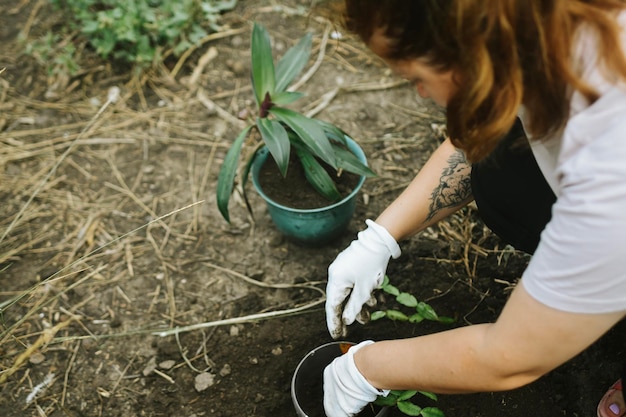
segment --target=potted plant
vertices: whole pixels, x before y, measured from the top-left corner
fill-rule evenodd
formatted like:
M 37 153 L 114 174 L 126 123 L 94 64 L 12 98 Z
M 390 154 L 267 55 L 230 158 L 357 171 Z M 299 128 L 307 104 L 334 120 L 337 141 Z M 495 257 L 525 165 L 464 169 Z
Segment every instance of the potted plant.
M 269 34 L 263 26 L 255 23 L 252 31 L 251 48 L 251 80 L 258 112 L 236 138 L 227 153 L 219 173 L 217 189 L 217 205 L 223 217 L 230 222 L 228 203 L 237 184 L 249 209 L 245 195 L 245 186 L 251 171 L 255 188 L 266 201 L 272 219 L 280 231 L 289 237 L 306 244 L 325 243 L 343 231 L 354 211 L 356 193 L 366 177 L 376 175 L 367 166 L 365 157 L 359 146 L 339 128 L 332 124 L 303 114 L 285 107 L 303 96 L 301 92 L 292 91 L 288 88 L 307 63 L 311 52 L 312 37 L 310 33 L 305 35 L 274 64 Z M 260 175 L 264 167 L 272 164 L 283 179 L 302 171 L 308 186 L 326 200 L 324 207 L 298 208 L 276 201 L 263 184 Z M 357 178 L 356 184 L 343 194 L 337 186 L 337 179 L 351 174 Z M 320 219 L 324 222 L 320 227 L 315 225 Z M 338 226 L 329 222 L 339 220 Z

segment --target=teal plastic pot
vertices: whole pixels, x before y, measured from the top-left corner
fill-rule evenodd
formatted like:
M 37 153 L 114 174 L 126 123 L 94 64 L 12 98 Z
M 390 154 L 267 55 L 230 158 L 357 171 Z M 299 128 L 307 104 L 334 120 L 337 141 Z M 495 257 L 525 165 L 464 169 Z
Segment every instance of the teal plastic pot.
M 333 360 L 343 354 L 351 346 L 356 343 L 351 342 L 335 341 L 320 346 L 309 352 L 299 363 L 293 375 L 291 383 L 291 395 L 295 410 L 298 417 L 321 417 L 325 416 L 323 409 L 323 371 Z M 369 404 L 357 417 L 383 417 L 387 415 L 389 411 L 389 407 L 381 407 Z
M 266 202 L 271 219 L 281 233 L 291 240 L 306 246 L 320 246 L 327 243 L 340 236 L 346 229 L 355 211 L 357 195 L 366 178 L 362 176 L 350 194 L 340 201 L 324 207 L 312 209 L 297 209 L 282 205 L 270 199 L 263 191 L 259 183 L 259 173 L 263 164 L 267 161 L 270 154 L 266 148 L 261 148 L 255 157 L 252 167 L 252 178 L 255 189 Z M 348 148 L 365 164 L 366 158 L 364 152 L 354 140 L 348 138 Z

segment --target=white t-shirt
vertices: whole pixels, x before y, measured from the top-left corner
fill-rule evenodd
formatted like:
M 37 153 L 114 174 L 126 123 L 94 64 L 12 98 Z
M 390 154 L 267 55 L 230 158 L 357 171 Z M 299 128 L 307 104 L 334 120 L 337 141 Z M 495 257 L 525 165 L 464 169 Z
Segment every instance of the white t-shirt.
M 557 200 L 552 209 L 552 218 L 541 235 L 540 243 L 522 278 L 522 284 L 531 296 L 550 307 L 565 311 L 581 313 L 602 313 L 626 311 L 626 86 L 611 82 L 597 65 L 598 39 L 591 31 L 582 29 L 576 42 L 575 57 L 577 68 L 583 76 L 600 94 L 600 98 L 590 106 L 579 93 L 573 95 L 571 103 L 571 117 L 563 130 L 546 141 L 531 141 L 532 148 L 541 170 L 557 196 Z M 626 46 L 626 13 L 621 13 L 617 21 L 624 30 L 622 40 Z M 520 118 L 524 121 L 524 112 L 520 111 Z

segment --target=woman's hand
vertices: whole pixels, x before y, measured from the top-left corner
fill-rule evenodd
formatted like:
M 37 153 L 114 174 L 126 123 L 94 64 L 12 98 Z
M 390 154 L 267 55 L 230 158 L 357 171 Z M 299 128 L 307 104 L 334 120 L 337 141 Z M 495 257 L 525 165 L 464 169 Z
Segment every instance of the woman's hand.
M 339 254 L 328 270 L 328 282 L 326 292 L 326 316 L 328 329 L 331 335 L 335 339 L 346 335 L 346 326 L 351 324 L 357 319 L 361 321 L 363 307 L 366 303 L 371 306 L 372 292 L 382 284 L 388 263 L 391 257 L 396 258 L 400 256 L 401 251 L 396 241 L 385 228 L 370 220 L 366 220 L 368 228 L 358 234 L 358 238 L 351 243 L 349 247 Z
M 380 395 L 387 396 L 390 391 L 385 391 L 379 390 L 372 386 L 358 370 L 354 361 L 354 354 L 363 347 L 375 343 L 372 341 L 365 341 L 350 348 L 347 353 L 335 359 L 324 371 L 324 406 L 325 412 L 328 417 L 349 417 L 357 415 L 366 405 L 375 400 Z

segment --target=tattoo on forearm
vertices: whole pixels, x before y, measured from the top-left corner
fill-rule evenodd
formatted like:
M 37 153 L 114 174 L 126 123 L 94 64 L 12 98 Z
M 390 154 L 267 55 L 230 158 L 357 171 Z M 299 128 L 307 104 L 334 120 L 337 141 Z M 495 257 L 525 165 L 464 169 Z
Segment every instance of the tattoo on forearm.
M 434 189 L 431 195 L 431 202 L 428 215 L 426 221 L 432 220 L 441 210 L 449 208 L 459 207 L 471 200 L 472 196 L 470 175 L 471 173 L 471 167 L 464 154 L 461 150 L 457 150 L 448 160 L 448 165 L 443 171 L 441 176 L 439 185 Z

